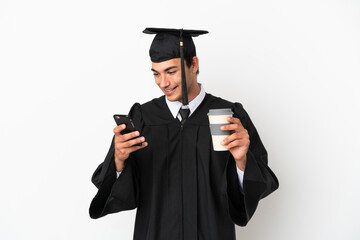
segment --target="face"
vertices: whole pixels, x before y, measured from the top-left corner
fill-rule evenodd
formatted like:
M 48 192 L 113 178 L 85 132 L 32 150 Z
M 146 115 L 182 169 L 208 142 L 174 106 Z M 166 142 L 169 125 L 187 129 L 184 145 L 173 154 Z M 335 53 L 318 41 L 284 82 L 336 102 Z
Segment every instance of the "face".
M 156 83 L 166 96 L 169 101 L 178 101 L 182 102 L 181 72 L 181 58 L 175 58 L 170 60 L 157 63 L 152 62 L 152 69 Z M 200 90 L 197 83 L 196 74 L 198 64 L 198 60 L 195 56 L 195 63 L 189 68 L 185 63 L 185 70 L 188 95 L 189 103 L 197 95 Z

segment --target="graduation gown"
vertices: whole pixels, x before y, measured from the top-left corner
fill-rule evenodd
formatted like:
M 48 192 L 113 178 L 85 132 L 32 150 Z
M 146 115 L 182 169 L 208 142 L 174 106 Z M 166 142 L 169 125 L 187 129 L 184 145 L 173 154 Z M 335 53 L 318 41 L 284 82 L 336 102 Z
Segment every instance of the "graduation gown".
M 92 181 L 99 190 L 91 203 L 89 211 L 91 218 L 99 218 L 111 213 L 137 208 L 134 235 L 134 240 L 204 240 L 235 239 L 235 230 L 234 223 L 241 226 L 245 226 L 254 213 L 259 201 L 273 191 L 278 188 L 278 180 L 274 174 L 268 166 L 267 153 L 251 120 L 240 103 L 232 103 L 220 98 L 207 94 L 202 102 L 182 126 L 179 120 L 174 118 L 167 106 L 164 96 L 153 100 L 141 105 L 136 102 L 129 113 L 136 127 L 148 142 L 148 146 L 135 152 L 131 153 L 120 176 L 116 179 L 116 170 L 114 162 L 114 142 L 113 140 L 104 162 L 99 165 L 92 177 Z M 207 114 L 209 110 L 217 108 L 231 108 L 235 117 L 239 118 L 249 134 L 250 142 L 243 182 L 243 194 L 240 189 L 235 162 L 229 151 L 213 151 L 212 142 Z

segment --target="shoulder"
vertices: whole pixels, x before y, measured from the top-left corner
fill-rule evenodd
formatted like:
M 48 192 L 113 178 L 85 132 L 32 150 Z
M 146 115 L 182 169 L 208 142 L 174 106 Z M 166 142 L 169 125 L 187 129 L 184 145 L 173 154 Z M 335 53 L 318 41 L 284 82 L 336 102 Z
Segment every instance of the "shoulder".
M 207 93 L 206 96 L 207 101 L 211 102 L 210 103 L 211 108 L 220 108 L 231 107 L 234 103 L 224 99 L 220 97 L 215 96 L 209 93 Z
M 162 96 L 158 98 L 155 98 L 149 101 L 142 104 L 138 103 L 139 102 L 134 103 L 129 112 L 130 117 L 131 116 L 140 112 L 141 113 L 146 112 L 150 112 L 158 109 L 162 109 L 164 106 L 165 101 L 164 96 Z
M 165 96 L 160 96 L 162 97 L 155 98 L 143 104 L 135 103 L 131 109 L 129 115 L 141 119 L 142 124 L 149 125 L 158 125 L 163 124 L 167 122 L 172 119 L 165 100 Z
M 155 98 L 141 105 L 141 110 L 145 118 L 151 118 L 155 117 L 157 118 L 162 115 L 165 114 L 168 108 L 165 100 L 165 96 L 160 96 L 162 97 Z
M 243 108 L 243 106 L 241 103 L 237 102 L 232 102 L 227 100 L 220 97 L 215 96 L 209 93 L 207 93 L 206 96 L 207 101 L 211 102 L 210 103 L 210 107 L 213 108 L 230 108 L 236 110 Z
M 149 110 L 162 109 L 166 103 L 165 98 L 165 96 L 161 96 L 157 98 L 155 98 L 145 103 L 141 104 L 141 109 L 145 110 L 145 111 Z
M 232 102 L 227 100 L 220 97 L 214 96 L 211 94 L 207 93 L 206 96 L 206 97 L 210 103 L 209 109 L 226 108 L 231 108 L 234 114 L 234 117 L 240 118 L 240 120 L 244 120 L 247 118 L 247 114 L 243 106 L 240 102 Z

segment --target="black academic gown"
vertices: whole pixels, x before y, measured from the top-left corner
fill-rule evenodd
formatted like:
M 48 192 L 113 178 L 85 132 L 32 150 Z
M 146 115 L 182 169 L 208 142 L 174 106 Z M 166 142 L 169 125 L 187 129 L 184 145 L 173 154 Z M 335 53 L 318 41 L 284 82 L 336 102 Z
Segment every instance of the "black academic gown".
M 117 180 L 114 159 L 114 144 L 113 141 L 104 162 L 100 164 L 93 175 L 92 180 L 98 189 L 98 192 L 92 201 L 90 208 L 90 218 L 99 218 L 111 213 L 137 208 L 134 236 L 134 240 L 235 240 L 235 231 L 234 224 L 245 226 L 252 216 L 260 200 L 278 188 L 278 180 L 268 166 L 267 153 L 252 122 L 240 103 L 232 103 L 206 93 L 205 98 L 201 104 L 182 126 L 178 119 L 174 119 L 163 96 L 141 105 L 136 103 L 131 110 L 130 114 L 136 127 L 146 139 L 148 146 L 131 154 L 119 178 Z M 239 118 L 250 135 L 250 143 L 243 183 L 243 194 L 240 190 L 235 162 L 229 151 L 213 151 L 207 112 L 213 108 L 232 108 L 235 117 Z

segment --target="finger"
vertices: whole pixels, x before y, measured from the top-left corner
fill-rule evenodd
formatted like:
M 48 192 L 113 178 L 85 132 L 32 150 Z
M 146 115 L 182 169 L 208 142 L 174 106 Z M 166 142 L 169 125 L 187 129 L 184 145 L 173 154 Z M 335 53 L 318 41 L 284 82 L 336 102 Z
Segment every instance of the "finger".
M 239 118 L 232 117 L 228 117 L 228 119 L 227 120 L 231 123 L 239 124 L 242 128 L 244 128 Z
M 126 126 L 125 124 L 122 124 L 118 126 L 113 129 L 113 131 L 116 136 L 121 135 L 120 132 L 127 127 Z
M 234 132 L 248 131 L 240 124 L 227 124 L 229 125 L 225 125 L 221 127 L 221 130 L 226 131 L 236 131 Z
M 241 136 L 237 133 L 234 133 L 230 135 L 225 138 L 221 143 L 222 145 L 226 145 L 235 140 L 236 139 L 237 139 Z
M 227 149 L 231 149 L 237 147 L 246 146 L 248 147 L 250 143 L 249 139 L 235 139 L 237 140 L 233 141 L 226 146 Z
M 120 146 L 123 148 L 129 148 L 136 144 L 141 143 L 145 141 L 145 138 L 143 137 L 137 137 L 139 138 L 129 140 L 125 142 L 123 142 Z
M 228 124 L 223 126 L 220 128 L 220 129 L 224 131 L 229 131 L 239 129 L 240 131 L 240 128 L 238 124 Z
M 141 146 L 132 146 L 134 147 L 127 148 L 127 151 L 129 154 L 133 152 L 146 147 L 147 145 L 148 147 L 148 143 L 147 142 L 143 142 Z
M 130 153 L 131 153 L 147 146 L 149 145 L 147 144 L 149 143 L 145 142 L 140 146 L 134 146 L 126 148 L 117 149 L 117 152 L 124 156 L 128 157 Z
M 115 145 L 123 143 L 133 138 L 135 138 L 139 136 L 140 135 L 138 131 L 135 131 L 130 133 L 124 134 L 119 134 L 115 135 L 115 141 L 114 139 Z
M 123 142 L 128 141 L 128 140 L 139 136 L 141 134 L 137 131 L 135 131 L 125 134 L 122 135 L 121 139 Z
M 221 143 L 222 145 L 226 145 L 233 141 L 237 139 L 247 138 L 248 137 L 244 134 L 238 133 L 234 133 L 230 135 L 224 139 Z
M 145 139 L 144 137 L 140 137 L 135 139 L 134 139 L 124 142 L 117 143 L 115 146 L 116 152 L 118 152 L 122 154 L 122 155 L 126 155 L 130 153 L 129 150 L 131 148 L 135 145 L 140 143 L 142 147 L 144 145 Z

